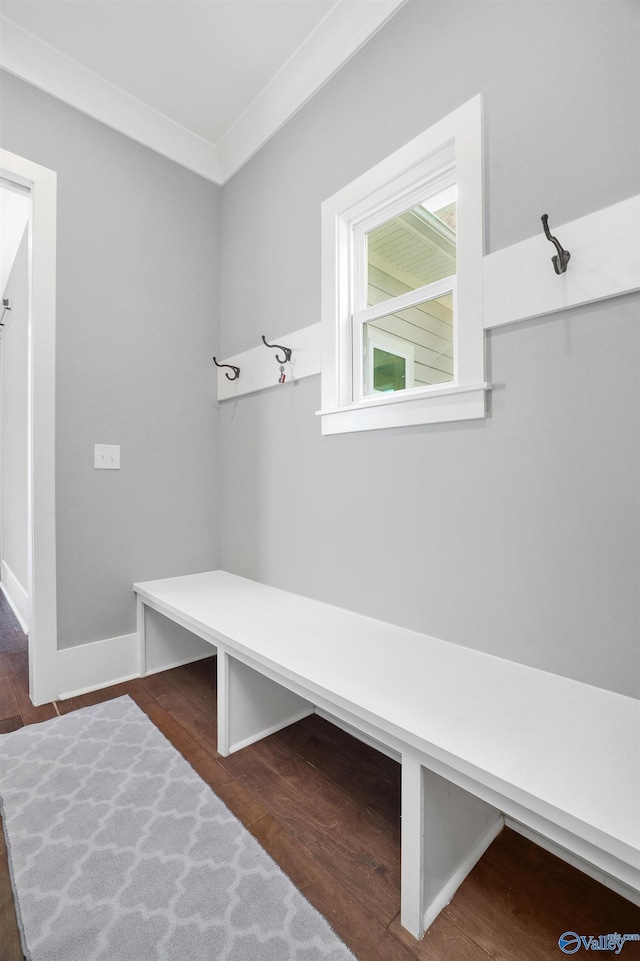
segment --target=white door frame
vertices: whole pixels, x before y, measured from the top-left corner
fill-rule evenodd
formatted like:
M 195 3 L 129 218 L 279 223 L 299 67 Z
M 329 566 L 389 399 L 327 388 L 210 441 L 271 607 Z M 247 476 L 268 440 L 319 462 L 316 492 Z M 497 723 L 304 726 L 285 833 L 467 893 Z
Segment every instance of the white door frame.
M 57 177 L 55 172 L 0 148 L 0 176 L 29 188 L 31 199 L 31 213 L 29 224 L 28 390 L 28 563 L 29 689 L 31 700 L 37 705 L 49 700 L 50 677 L 55 671 L 57 647 L 55 500 L 55 305 L 56 281 L 56 203 Z

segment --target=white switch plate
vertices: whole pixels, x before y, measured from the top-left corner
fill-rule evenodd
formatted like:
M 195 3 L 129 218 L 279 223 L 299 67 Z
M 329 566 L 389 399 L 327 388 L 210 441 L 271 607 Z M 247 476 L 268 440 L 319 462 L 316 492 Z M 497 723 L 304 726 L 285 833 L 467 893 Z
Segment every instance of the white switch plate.
M 96 444 L 94 447 L 94 468 L 101 469 L 120 469 L 120 445 L 108 445 Z

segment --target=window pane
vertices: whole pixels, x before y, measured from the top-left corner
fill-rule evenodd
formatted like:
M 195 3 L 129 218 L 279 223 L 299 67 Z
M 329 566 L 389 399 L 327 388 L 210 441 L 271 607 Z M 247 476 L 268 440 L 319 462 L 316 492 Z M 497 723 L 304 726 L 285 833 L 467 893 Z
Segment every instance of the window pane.
M 377 347 L 373 347 L 373 387 L 375 392 L 384 392 L 401 390 L 406 387 L 406 369 L 407 363 L 406 358 L 394 354 Z
M 451 382 L 454 378 L 453 322 L 453 293 L 449 293 L 364 324 L 364 395 Z
M 372 306 L 394 297 L 456 273 L 456 202 L 455 185 L 381 225 L 367 234 L 368 268 L 368 306 Z

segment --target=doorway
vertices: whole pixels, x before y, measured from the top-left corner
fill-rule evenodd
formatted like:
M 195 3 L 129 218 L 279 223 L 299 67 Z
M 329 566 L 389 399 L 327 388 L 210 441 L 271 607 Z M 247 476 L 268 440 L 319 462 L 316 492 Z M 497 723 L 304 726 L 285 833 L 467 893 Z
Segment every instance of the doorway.
M 8 151 L 0 149 L 0 176 L 8 189 L 28 197 L 28 217 L 26 237 L 26 266 L 27 288 L 25 317 L 26 335 L 26 561 L 22 577 L 27 582 L 21 586 L 26 595 L 24 620 L 28 628 L 29 676 L 29 694 L 35 706 L 53 699 L 57 681 L 56 674 L 57 636 L 55 544 L 55 287 L 56 265 L 56 173 Z
M 28 225 L 30 210 L 30 191 L 7 180 L 0 180 L 0 290 L 3 294 L 0 309 L 0 585 L 24 632 L 28 634 L 28 507 L 27 502 L 28 452 Z

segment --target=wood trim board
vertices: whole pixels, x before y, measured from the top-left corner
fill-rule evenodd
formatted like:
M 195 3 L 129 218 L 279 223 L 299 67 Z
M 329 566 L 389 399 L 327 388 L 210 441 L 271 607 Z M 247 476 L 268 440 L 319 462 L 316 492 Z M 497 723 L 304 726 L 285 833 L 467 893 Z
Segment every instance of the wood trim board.
M 483 256 L 483 275 L 484 330 L 490 329 L 560 312 L 590 303 L 623 295 L 640 289 L 640 194 L 565 224 L 553 225 L 553 232 L 571 256 L 566 274 L 556 275 L 550 259 L 555 251 L 542 232 L 519 243 Z M 266 348 L 259 346 L 221 361 L 242 367 L 239 381 L 228 382 L 223 371 L 217 371 L 218 400 L 227 400 L 265 389 L 280 387 L 277 381 L 277 365 Z M 287 383 L 321 373 L 321 324 L 317 323 L 272 340 L 293 348 L 291 363 L 287 365 Z

